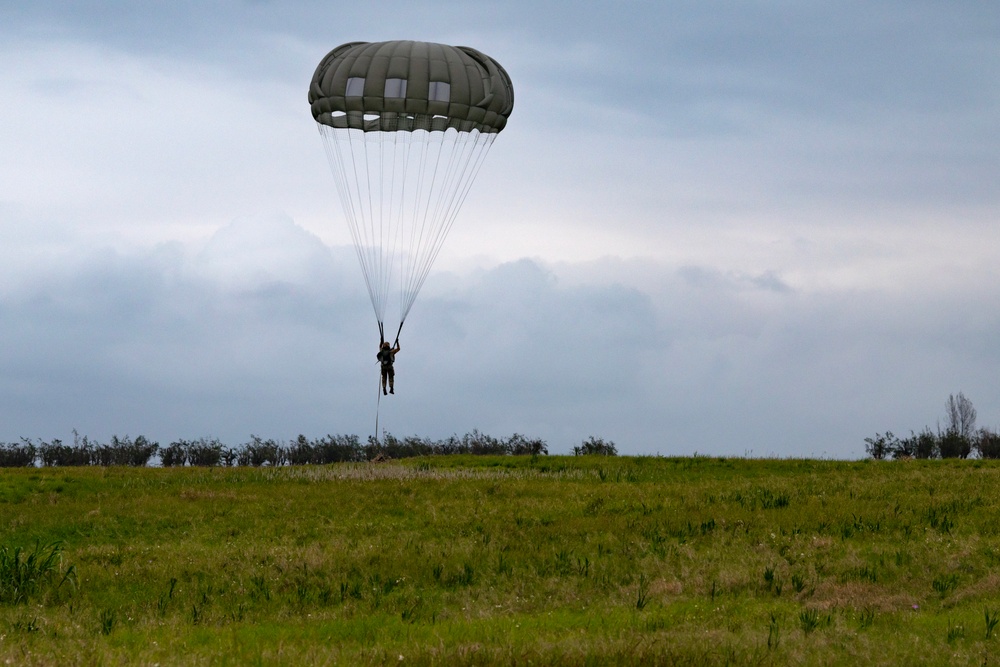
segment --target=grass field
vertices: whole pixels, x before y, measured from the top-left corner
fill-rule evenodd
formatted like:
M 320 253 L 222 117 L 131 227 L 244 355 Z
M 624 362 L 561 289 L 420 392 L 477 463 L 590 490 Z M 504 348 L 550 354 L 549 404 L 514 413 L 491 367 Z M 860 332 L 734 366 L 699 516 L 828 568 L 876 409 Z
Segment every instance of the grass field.
M 0 660 L 8 664 L 537 664 L 978 664 L 1000 664 L 1000 462 L 976 460 L 836 461 L 595 457 L 455 457 L 394 462 L 270 468 L 33 468 L 0 470 Z

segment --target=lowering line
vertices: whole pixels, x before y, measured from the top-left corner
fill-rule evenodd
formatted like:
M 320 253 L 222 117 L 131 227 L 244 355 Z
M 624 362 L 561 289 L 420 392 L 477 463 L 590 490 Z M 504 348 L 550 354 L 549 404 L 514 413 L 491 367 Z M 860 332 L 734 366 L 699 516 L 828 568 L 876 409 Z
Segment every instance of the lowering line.
M 379 414 L 381 394 L 381 373 L 379 376 L 379 383 L 377 386 L 377 403 L 376 408 L 375 431 L 375 435 L 376 443 L 380 442 L 379 439 Z

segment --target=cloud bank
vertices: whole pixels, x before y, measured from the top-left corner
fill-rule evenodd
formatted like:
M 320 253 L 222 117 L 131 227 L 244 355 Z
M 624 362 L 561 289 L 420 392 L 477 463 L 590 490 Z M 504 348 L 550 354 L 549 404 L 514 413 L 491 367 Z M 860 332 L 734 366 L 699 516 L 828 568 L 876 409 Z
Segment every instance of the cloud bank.
M 984 306 L 999 297 L 994 285 L 984 285 L 957 301 L 949 292 L 901 302 L 891 294 L 850 290 L 805 293 L 773 274 L 747 275 L 653 261 L 610 258 L 583 263 L 553 263 L 527 258 L 469 271 L 434 273 L 402 332 L 396 395 L 381 402 L 380 426 L 398 435 L 444 437 L 477 429 L 500 436 L 518 432 L 547 440 L 552 452 L 567 452 L 590 434 L 614 440 L 623 453 L 860 457 L 864 438 L 878 430 L 933 427 L 948 392 L 961 390 L 976 402 L 983 424 L 995 422 L 999 406 L 990 403 L 1000 317 Z M 330 247 L 283 215 L 237 218 L 200 245 L 173 243 L 128 251 L 97 247 L 75 255 L 35 253 L 36 262 L 6 286 L 0 306 L 3 329 L 0 350 L 0 439 L 68 437 L 73 429 L 97 438 L 140 433 L 162 441 L 211 435 L 236 444 L 255 434 L 282 439 L 331 433 L 373 434 L 377 401 L 376 328 L 352 247 Z

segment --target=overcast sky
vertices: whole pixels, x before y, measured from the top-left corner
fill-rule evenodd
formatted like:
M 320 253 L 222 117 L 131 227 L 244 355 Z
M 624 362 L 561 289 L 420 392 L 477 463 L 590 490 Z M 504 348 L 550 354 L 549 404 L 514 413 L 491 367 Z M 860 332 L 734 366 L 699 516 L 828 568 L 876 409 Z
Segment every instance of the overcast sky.
M 12 0 L 0 4 L 0 441 L 143 434 L 164 444 L 179 438 L 218 437 L 231 446 L 250 439 L 375 432 L 377 327 L 305 93 L 316 64 L 341 42 L 412 39 L 473 46 L 502 62 L 515 84 L 515 106 L 403 331 L 396 394 L 381 402 L 380 426 L 395 434 L 440 438 L 477 429 L 499 437 L 516 432 L 546 440 L 552 453 L 565 453 L 591 435 L 613 440 L 623 454 L 861 457 L 873 433 L 938 427 L 948 395 L 961 391 L 975 403 L 981 426 L 1000 428 L 1000 3 L 976 0 L 714 1 L 477 2 L 203 1 L 144 2 Z

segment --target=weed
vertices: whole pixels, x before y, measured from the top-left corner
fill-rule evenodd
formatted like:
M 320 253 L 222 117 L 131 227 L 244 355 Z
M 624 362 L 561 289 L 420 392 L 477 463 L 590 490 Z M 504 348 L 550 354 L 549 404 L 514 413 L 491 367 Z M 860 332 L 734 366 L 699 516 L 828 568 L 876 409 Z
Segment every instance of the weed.
M 604 505 L 605 501 L 604 497 L 595 497 L 587 503 L 584 509 L 584 516 L 597 516 L 600 512 Z
M 966 635 L 964 625 L 954 625 L 953 626 L 949 618 L 946 638 L 949 645 L 959 639 L 964 639 Z
M 471 586 L 474 582 L 474 568 L 470 563 L 466 562 L 463 565 L 463 570 L 459 577 L 458 582 L 460 585 L 467 586 Z
M 418 616 L 418 612 L 422 602 L 419 597 L 414 603 L 404 608 L 400 613 L 401 620 L 407 623 L 416 623 Z
M 992 637 L 993 632 L 1000 620 L 1000 609 L 991 609 L 987 607 L 984 609 L 985 625 L 985 639 L 988 640 Z
M 856 576 L 859 581 L 866 581 L 872 583 L 877 583 L 878 579 L 878 576 L 876 567 L 872 565 L 866 565 L 859 568 L 856 573 Z
M 572 571 L 571 556 L 569 551 L 565 549 L 560 549 L 555 556 L 555 570 L 558 574 L 563 575 L 569 574 Z
M 875 609 L 872 607 L 866 607 L 862 609 L 860 616 L 860 624 L 861 630 L 870 627 L 874 623 L 876 615 Z
M 780 628 L 776 614 L 772 612 L 769 618 L 767 645 L 768 651 L 773 651 L 778 648 L 780 641 Z
M 801 627 L 804 633 L 808 635 L 816 629 L 818 628 L 820 622 L 818 610 L 813 609 L 807 609 L 800 612 L 799 617 Z
M 17 604 L 26 602 L 46 588 L 56 591 L 67 583 L 75 587 L 76 581 L 76 568 L 72 565 L 68 567 L 59 579 L 60 566 L 63 550 L 60 542 L 54 542 L 46 545 L 36 542 L 34 549 L 28 552 L 19 547 L 11 549 L 6 546 L 0 547 L 0 603 Z
M 304 606 L 312 600 L 312 588 L 304 581 L 300 581 L 296 583 L 296 597 L 299 605 Z
M 40 628 L 37 621 L 37 615 L 29 620 L 19 619 L 11 623 L 11 628 L 14 632 L 27 634 L 39 632 Z
M 932 582 L 932 589 L 937 592 L 941 598 L 945 597 L 952 591 L 956 589 L 959 581 L 958 575 L 953 573 L 954 574 L 942 575 L 935 578 Z
M 760 491 L 761 503 L 762 509 L 775 509 L 788 507 L 790 503 L 790 498 L 788 494 L 783 492 L 779 493 L 775 493 L 766 488 Z
M 796 593 L 800 593 L 804 590 L 805 586 L 805 580 L 803 576 L 799 573 L 793 573 L 791 577 L 791 581 L 794 589 Z
M 170 600 L 172 600 L 178 581 L 176 577 L 171 577 L 168 590 L 166 594 L 161 594 L 157 602 L 157 613 L 162 616 L 166 612 Z
M 736 502 L 741 506 L 751 511 L 755 511 L 759 507 L 762 509 L 779 509 L 788 507 L 790 504 L 790 496 L 784 492 L 775 492 L 767 488 L 758 488 L 747 492 L 737 491 L 731 494 L 729 494 L 727 498 Z
M 117 612 L 111 609 L 102 609 L 99 614 L 99 618 L 101 634 L 108 635 L 112 633 L 117 623 Z
M 766 590 L 773 591 L 775 595 L 780 597 L 783 589 L 783 583 L 779 577 L 777 576 L 775 567 L 771 566 L 766 566 L 764 572 L 763 577 L 766 588 Z
M 250 592 L 251 599 L 255 601 L 270 601 L 272 596 L 269 584 L 265 576 L 263 575 L 253 575 L 251 579 L 252 588 Z
M 645 574 L 640 573 L 637 588 L 637 597 L 635 605 L 637 609 L 641 610 L 645 608 L 648 602 L 649 586 L 649 581 Z
M 497 562 L 496 573 L 500 576 L 504 576 L 508 577 L 512 576 L 513 570 L 513 566 L 507 559 L 504 553 L 500 552 L 497 558 Z M 435 574 L 435 579 L 440 579 L 440 572 Z
M 950 533 L 955 526 L 954 521 L 947 515 L 947 509 L 937 505 L 932 505 L 926 510 L 925 514 L 927 522 L 930 527 L 943 533 Z

